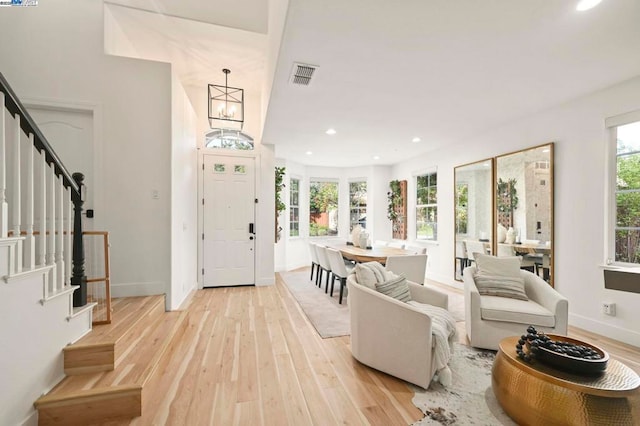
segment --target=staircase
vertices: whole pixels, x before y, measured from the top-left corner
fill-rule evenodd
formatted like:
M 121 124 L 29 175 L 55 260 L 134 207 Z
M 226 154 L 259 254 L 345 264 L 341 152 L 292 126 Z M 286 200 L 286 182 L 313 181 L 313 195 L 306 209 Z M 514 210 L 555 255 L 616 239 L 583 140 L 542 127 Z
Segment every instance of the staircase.
M 3 342 L 3 349 L 0 353 L 0 369 L 4 386 L 0 386 L 0 423 L 9 425 L 34 424 L 36 415 L 32 403 L 63 378 L 63 348 L 87 334 L 91 329 L 93 304 L 87 304 L 81 219 L 82 211 L 81 174 L 71 176 L 14 93 L 4 77 L 0 72 L 0 332 Z
M 83 425 L 130 419 L 142 415 L 143 390 L 152 378 L 163 357 L 172 352 L 172 347 L 185 332 L 188 323 L 186 311 L 164 312 L 164 296 L 149 296 L 113 300 L 113 323 L 96 326 L 92 332 L 64 350 L 64 365 L 67 376 L 50 392 L 34 402 L 39 414 L 39 425 Z

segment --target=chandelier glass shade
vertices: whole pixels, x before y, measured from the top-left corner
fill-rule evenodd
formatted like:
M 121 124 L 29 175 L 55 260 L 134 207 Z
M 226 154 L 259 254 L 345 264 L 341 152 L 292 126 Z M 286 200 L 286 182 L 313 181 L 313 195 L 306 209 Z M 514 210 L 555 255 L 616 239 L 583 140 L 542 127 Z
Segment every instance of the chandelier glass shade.
M 222 70 L 225 75 L 225 85 L 208 84 L 208 115 L 210 127 L 213 129 L 217 128 L 221 129 L 242 130 L 244 121 L 244 90 L 240 88 L 228 87 L 228 76 L 231 71 L 226 68 Z

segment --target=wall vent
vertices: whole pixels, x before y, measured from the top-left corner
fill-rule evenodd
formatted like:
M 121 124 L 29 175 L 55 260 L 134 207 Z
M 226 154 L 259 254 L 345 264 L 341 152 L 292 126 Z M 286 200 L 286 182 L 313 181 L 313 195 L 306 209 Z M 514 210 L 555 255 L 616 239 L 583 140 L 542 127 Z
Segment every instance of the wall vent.
M 294 63 L 294 65 L 290 81 L 293 85 L 310 86 L 312 78 L 318 66 L 299 63 Z

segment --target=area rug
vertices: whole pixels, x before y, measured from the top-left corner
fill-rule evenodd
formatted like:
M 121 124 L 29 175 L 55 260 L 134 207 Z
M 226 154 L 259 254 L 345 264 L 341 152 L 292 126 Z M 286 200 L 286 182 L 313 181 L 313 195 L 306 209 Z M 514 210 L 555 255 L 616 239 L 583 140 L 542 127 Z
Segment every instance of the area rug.
M 349 313 L 346 294 L 343 298 L 342 304 L 338 304 L 339 298 L 339 283 L 336 279 L 332 298 L 324 292 L 324 278 L 322 288 L 316 287 L 315 282 L 309 281 L 310 273 L 310 268 L 304 268 L 299 270 L 284 272 L 280 272 L 281 277 L 292 295 L 296 300 L 305 314 L 322 338 L 327 338 L 348 335 L 350 334 L 350 324 Z
M 432 382 L 430 388 L 426 390 L 412 385 L 415 395 L 412 402 L 417 407 L 425 414 L 425 418 L 413 424 L 418 425 L 472 425 L 476 426 L 517 425 L 504 412 L 497 402 L 491 387 L 491 370 L 495 355 L 494 351 L 476 349 L 456 343 L 453 356 L 449 365 L 453 374 L 452 385 L 446 388 L 436 382 Z

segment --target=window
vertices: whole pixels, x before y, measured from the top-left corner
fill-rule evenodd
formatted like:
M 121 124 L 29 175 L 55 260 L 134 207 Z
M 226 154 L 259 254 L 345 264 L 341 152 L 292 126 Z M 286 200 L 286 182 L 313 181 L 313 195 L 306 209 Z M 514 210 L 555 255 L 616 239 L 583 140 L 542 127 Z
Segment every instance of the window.
M 364 180 L 359 182 L 351 182 L 349 185 L 350 213 L 350 230 L 351 232 L 356 225 L 360 225 L 362 228 L 366 228 L 367 198 L 367 184 Z
M 334 236 L 338 234 L 338 182 L 316 181 L 310 181 L 309 198 L 310 215 L 309 228 L 309 236 Z
M 616 147 L 615 205 L 614 244 L 615 262 L 632 263 L 640 263 L 640 121 L 614 127 Z
M 416 181 L 416 238 L 420 240 L 437 240 L 437 173 L 429 174 L 417 176 Z
M 214 129 L 205 134 L 205 148 L 221 148 L 237 150 L 254 150 L 254 141 L 252 137 L 240 131 L 221 129 Z
M 289 202 L 290 213 L 289 228 L 290 226 L 289 236 L 292 237 L 299 236 L 299 179 L 293 179 L 293 177 L 290 181 L 290 204 Z
M 455 220 L 456 234 L 467 234 L 468 230 L 468 191 L 469 187 L 468 183 L 458 183 L 456 186 L 456 215 Z

